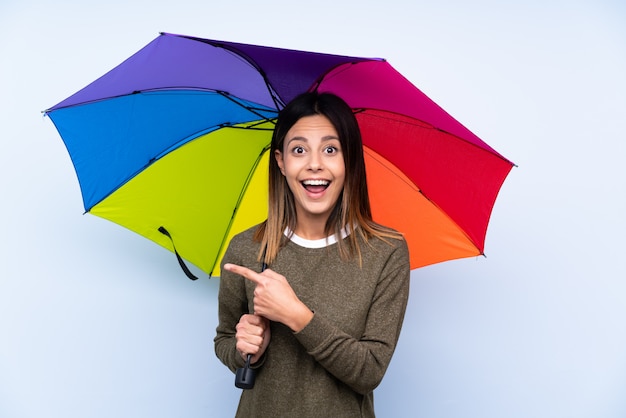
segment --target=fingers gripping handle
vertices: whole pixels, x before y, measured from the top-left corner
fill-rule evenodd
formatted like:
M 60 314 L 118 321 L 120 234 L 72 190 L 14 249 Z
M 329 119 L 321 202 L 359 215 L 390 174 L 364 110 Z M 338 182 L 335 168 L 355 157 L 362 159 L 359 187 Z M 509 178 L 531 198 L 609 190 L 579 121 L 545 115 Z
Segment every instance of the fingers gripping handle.
M 252 389 L 254 386 L 256 374 L 255 370 L 250 367 L 250 363 L 252 358 L 252 354 L 248 354 L 246 360 L 245 367 L 237 369 L 235 379 L 235 387 L 242 389 Z M 261 267 L 261 271 L 263 271 L 267 268 L 267 264 L 265 262 L 265 249 L 262 256 L 263 261 Z

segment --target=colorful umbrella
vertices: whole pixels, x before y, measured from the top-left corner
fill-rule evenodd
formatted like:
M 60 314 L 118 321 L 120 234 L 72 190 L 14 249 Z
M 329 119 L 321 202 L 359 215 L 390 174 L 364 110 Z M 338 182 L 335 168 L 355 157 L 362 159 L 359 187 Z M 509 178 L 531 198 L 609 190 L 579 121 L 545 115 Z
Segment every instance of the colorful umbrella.
M 358 58 L 226 42 L 164 33 L 114 69 L 45 112 L 51 118 L 66 145 L 77 174 L 86 211 L 126 227 L 176 253 L 210 275 L 219 275 L 219 262 L 232 235 L 266 219 L 268 151 L 277 112 L 298 93 L 314 90 L 338 94 L 353 108 L 361 128 L 365 149 L 368 184 L 374 220 L 403 232 L 409 244 L 412 268 L 483 253 L 486 230 L 497 193 L 513 165 L 433 102 L 383 59 Z

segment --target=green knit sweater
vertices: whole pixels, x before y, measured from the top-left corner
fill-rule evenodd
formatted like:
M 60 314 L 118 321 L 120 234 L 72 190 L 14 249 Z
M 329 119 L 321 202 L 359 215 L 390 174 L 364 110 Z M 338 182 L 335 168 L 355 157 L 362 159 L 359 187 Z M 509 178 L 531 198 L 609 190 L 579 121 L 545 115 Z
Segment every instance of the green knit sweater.
M 252 390 L 243 390 L 236 417 L 288 418 L 293 417 L 374 417 L 373 391 L 381 381 L 391 359 L 399 336 L 408 298 L 410 273 L 408 249 L 404 240 L 388 240 L 372 239 L 369 244 L 361 243 L 362 255 L 362 267 L 357 259 L 348 261 L 341 260 L 336 243 L 322 248 L 309 248 L 289 241 L 269 268 L 285 276 L 301 301 L 314 311 L 314 317 L 304 329 L 296 334 L 280 323 L 272 322 L 270 344 L 261 360 L 254 366 L 257 370 L 256 383 Z M 243 313 L 253 312 L 254 283 L 222 269 L 219 294 L 219 322 L 214 342 L 216 355 L 233 372 L 245 364 L 235 348 L 235 327 Z M 256 259 L 260 245 L 252 240 L 253 230 L 248 230 L 233 238 L 222 262 L 239 264 L 260 272 L 260 264 Z

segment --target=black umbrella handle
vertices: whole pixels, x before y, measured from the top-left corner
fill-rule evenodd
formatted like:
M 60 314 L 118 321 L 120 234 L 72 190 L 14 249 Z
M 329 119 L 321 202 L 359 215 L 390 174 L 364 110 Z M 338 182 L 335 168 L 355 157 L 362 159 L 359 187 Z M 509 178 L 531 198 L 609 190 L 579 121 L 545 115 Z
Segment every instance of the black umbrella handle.
M 254 369 L 250 368 L 250 364 L 252 356 L 252 354 L 248 354 L 245 366 L 242 368 L 237 369 L 236 373 L 235 382 L 235 387 L 242 389 L 253 389 L 255 381 L 256 373 Z
M 237 369 L 235 379 L 235 387 L 242 389 L 252 389 L 254 386 L 256 375 L 256 371 L 250 367 L 250 363 L 252 358 L 252 354 L 248 354 L 246 360 L 245 367 Z M 261 267 L 261 273 L 267 268 L 267 264 L 265 263 L 265 259 L 266 247 L 262 256 L 263 261 Z

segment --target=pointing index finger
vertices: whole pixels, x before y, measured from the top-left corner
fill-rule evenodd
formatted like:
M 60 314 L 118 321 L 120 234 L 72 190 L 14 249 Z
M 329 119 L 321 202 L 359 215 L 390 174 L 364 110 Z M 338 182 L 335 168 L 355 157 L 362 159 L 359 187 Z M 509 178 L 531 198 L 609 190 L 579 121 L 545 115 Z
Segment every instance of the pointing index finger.
M 228 263 L 224 265 L 224 269 L 239 275 L 255 283 L 259 283 L 258 273 L 246 267 L 234 264 Z

